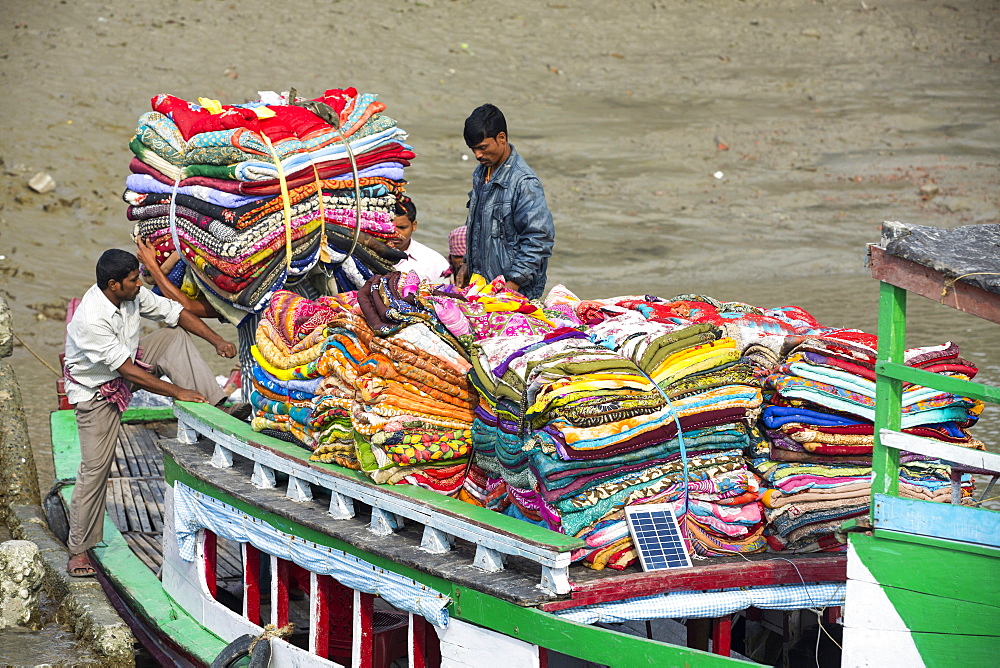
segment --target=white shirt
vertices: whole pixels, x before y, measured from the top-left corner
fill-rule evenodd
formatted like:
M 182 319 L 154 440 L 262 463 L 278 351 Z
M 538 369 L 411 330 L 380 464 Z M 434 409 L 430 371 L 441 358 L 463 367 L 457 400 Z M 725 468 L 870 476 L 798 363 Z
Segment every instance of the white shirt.
M 419 277 L 433 283 L 441 283 L 445 282 L 443 275 L 450 267 L 449 261 L 436 251 L 412 239 L 406 251 L 407 258 L 398 262 L 395 266 L 396 271 L 404 272 L 415 271 Z
M 135 300 L 122 302 L 118 309 L 95 284 L 84 295 L 67 328 L 65 359 L 66 368 L 73 380 L 66 383 L 67 400 L 74 404 L 93 399 L 99 386 L 120 376 L 116 371 L 127 359 L 133 359 L 138 349 L 142 316 L 175 327 L 183 307 L 179 303 L 152 293 L 142 286 Z

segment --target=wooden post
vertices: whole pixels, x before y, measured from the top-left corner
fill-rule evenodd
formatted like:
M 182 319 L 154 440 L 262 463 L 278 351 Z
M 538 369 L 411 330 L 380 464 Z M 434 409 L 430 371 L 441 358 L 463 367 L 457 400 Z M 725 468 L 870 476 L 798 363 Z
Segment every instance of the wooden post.
M 202 550 L 203 570 L 206 585 L 209 592 L 213 599 L 217 599 L 217 536 L 211 531 L 207 529 L 203 529 L 203 546 Z
M 728 657 L 731 652 L 731 634 L 732 620 L 730 615 L 724 615 L 724 616 L 712 619 L 711 627 L 712 629 L 712 652 L 715 654 Z
M 260 551 L 249 543 L 242 543 L 244 574 L 243 614 L 252 624 L 261 625 L 260 598 Z
M 288 561 L 271 555 L 271 616 L 272 622 L 278 629 L 286 626 L 288 622 L 289 606 L 289 584 L 290 570 Z
M 687 631 L 687 646 L 691 648 L 703 651 L 708 651 L 708 642 L 710 634 L 711 620 L 700 618 L 687 619 L 686 625 Z
M 427 668 L 427 648 L 426 635 L 429 631 L 427 628 L 427 622 L 422 616 L 409 613 L 408 636 L 409 634 L 409 664 L 410 668 Z
M 878 374 L 876 378 L 876 398 L 874 444 L 872 460 L 872 493 L 894 496 L 898 495 L 899 463 L 899 450 L 882 446 L 880 429 L 886 428 L 899 431 L 901 422 L 902 381 Z M 902 364 L 904 360 L 905 336 L 906 290 L 881 281 L 880 292 L 878 330 L 878 360 Z M 874 524 L 874 504 L 870 512 Z
M 354 624 L 352 656 L 353 668 L 373 668 L 374 659 L 373 655 L 374 637 L 374 595 L 354 590 Z
M 328 575 L 319 575 L 310 571 L 310 592 L 311 614 L 310 647 L 311 652 L 322 658 L 329 658 L 329 643 L 331 608 L 331 595 L 332 577 Z

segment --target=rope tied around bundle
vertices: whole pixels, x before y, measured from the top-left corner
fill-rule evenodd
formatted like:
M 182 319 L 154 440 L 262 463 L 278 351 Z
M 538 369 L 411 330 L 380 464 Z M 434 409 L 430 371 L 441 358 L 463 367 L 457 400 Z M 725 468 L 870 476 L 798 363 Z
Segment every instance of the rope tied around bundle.
M 359 239 L 361 224 L 361 196 L 357 161 L 352 149 L 341 129 L 341 119 L 334 109 L 325 103 L 314 100 L 296 101 L 296 88 L 290 88 L 288 95 L 288 104 L 308 109 L 330 125 L 337 132 L 346 151 L 351 164 L 354 184 L 356 209 L 356 216 L 355 227 L 350 247 L 343 259 L 336 264 L 342 265 L 352 256 Z M 322 220 L 322 224 L 325 246 L 325 229 L 326 221 Z M 322 203 L 322 192 L 318 191 L 318 197 Z M 318 180 L 318 170 L 316 176 Z

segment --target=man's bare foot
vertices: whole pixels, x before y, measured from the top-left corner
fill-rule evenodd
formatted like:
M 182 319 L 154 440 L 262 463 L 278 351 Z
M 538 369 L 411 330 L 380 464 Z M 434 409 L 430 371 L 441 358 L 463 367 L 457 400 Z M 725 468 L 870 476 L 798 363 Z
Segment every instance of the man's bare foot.
M 79 553 L 81 554 L 71 555 L 67 564 L 67 573 L 72 577 L 82 578 L 95 576 L 96 572 L 91 563 L 89 557 L 86 553 Z

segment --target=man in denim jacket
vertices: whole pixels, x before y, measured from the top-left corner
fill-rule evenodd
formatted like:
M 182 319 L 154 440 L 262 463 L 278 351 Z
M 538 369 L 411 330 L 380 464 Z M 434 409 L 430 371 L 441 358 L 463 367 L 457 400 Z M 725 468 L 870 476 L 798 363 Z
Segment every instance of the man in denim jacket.
M 501 275 L 505 277 L 507 289 L 519 292 L 530 299 L 541 298 L 545 286 L 547 266 L 554 242 L 554 226 L 539 179 L 508 141 L 506 121 L 501 111 L 491 103 L 476 108 L 465 121 L 464 139 L 480 164 L 473 173 L 473 188 L 469 195 L 467 226 L 467 247 L 465 260 L 469 275 L 478 274 L 489 280 Z

